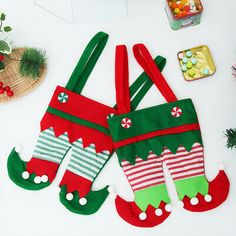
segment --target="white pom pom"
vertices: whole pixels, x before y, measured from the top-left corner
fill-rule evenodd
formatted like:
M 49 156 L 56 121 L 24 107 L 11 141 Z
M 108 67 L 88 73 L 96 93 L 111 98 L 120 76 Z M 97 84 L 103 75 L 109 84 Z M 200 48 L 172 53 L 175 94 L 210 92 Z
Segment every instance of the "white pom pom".
M 34 179 L 34 181 L 36 184 L 40 184 L 41 182 L 41 177 L 40 176 L 36 176 Z
M 115 200 L 117 196 L 115 193 L 110 193 L 109 196 L 112 200 Z
M 87 204 L 87 199 L 86 198 L 83 198 L 79 199 L 80 206 L 81 205 L 83 206 Z
M 184 208 L 184 202 L 183 201 L 179 201 L 177 204 L 180 208 Z
M 114 193 L 115 192 L 113 187 L 111 186 L 108 187 L 108 192 L 110 193 Z
M 219 166 L 220 171 L 221 170 L 224 170 L 224 164 L 222 162 Z
M 26 180 L 27 179 L 29 179 L 30 175 L 30 173 L 28 171 L 24 171 L 22 174 L 22 178 Z
M 165 207 L 165 209 L 167 212 L 171 212 L 172 210 L 172 205 L 171 204 L 167 204 Z
M 19 153 L 23 150 L 22 149 L 21 145 L 17 145 L 15 148 L 15 152 Z
M 199 200 L 195 197 L 196 198 L 191 198 L 190 203 L 193 205 L 197 205 L 199 202 Z
M 158 216 L 161 216 L 163 212 L 162 211 L 162 210 L 158 208 L 158 209 L 155 210 L 155 214 Z
M 211 202 L 212 200 L 212 196 L 208 194 L 207 195 L 206 194 L 204 198 L 206 202 Z
M 44 183 L 48 182 L 48 176 L 47 175 L 43 175 L 42 177 L 41 175 L 41 181 Z
M 144 212 L 143 212 L 139 214 L 139 219 L 141 220 L 145 220 L 147 217 L 146 213 Z
M 66 194 L 66 198 L 68 201 L 72 201 L 74 196 L 73 195 L 72 193 L 68 193 Z

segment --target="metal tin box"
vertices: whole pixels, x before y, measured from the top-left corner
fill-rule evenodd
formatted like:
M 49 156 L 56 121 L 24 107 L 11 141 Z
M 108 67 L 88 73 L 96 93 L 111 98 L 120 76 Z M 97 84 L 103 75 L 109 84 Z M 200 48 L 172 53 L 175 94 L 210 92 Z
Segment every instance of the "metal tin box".
M 201 21 L 201 16 L 203 11 L 203 7 L 201 1 L 199 0 L 166 0 L 166 4 L 165 8 L 170 25 L 173 30 L 177 30 L 191 26 L 199 24 Z

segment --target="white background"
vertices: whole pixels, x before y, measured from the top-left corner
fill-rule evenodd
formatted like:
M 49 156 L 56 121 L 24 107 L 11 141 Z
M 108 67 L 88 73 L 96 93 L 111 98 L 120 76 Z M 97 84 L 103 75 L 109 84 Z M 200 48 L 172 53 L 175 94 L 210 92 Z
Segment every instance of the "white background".
M 14 46 L 30 46 L 46 48 L 48 57 L 48 71 L 45 81 L 34 91 L 28 95 L 13 102 L 0 104 L 0 236 L 90 236 L 97 235 L 101 236 L 118 235 L 140 236 L 145 234 L 151 236 L 157 235 L 162 236 L 209 236 L 236 235 L 236 150 L 227 150 L 225 146 L 226 142 L 223 132 L 226 128 L 236 127 L 236 81 L 232 78 L 230 70 L 231 65 L 236 62 L 236 41 L 235 18 L 236 0 L 225 1 L 219 0 L 202 0 L 205 10 L 200 25 L 174 32 L 170 28 L 164 10 L 164 0 L 130 0 L 130 16 L 125 19 L 109 21 L 100 21 L 71 25 L 34 6 L 32 0 L 2 0 L 0 8 L 7 13 L 8 22 L 14 29 L 10 35 L 10 39 L 14 42 Z M 59 178 L 47 189 L 37 192 L 26 191 L 16 186 L 9 180 L 6 167 L 7 157 L 14 145 L 21 144 L 24 148 L 21 154 L 25 160 L 29 160 L 39 131 L 39 122 L 44 113 L 56 85 L 65 85 L 73 69 L 85 46 L 92 36 L 101 30 L 110 34 L 110 40 L 82 94 L 111 106 L 115 103 L 114 74 L 114 50 L 116 44 L 126 43 L 129 48 L 130 56 L 130 82 L 142 72 L 131 54 L 131 48 L 134 43 L 143 42 L 148 46 L 153 56 L 160 54 L 167 58 L 167 65 L 163 73 L 179 98 L 191 97 L 194 101 L 201 125 L 205 147 L 205 161 L 207 178 L 212 179 L 217 174 L 219 163 L 224 162 L 231 182 L 230 194 L 226 202 L 218 208 L 212 211 L 204 213 L 190 213 L 176 206 L 177 197 L 171 182 L 167 183 L 175 206 L 171 215 L 162 225 L 149 229 L 144 229 L 131 226 L 122 220 L 116 212 L 113 200 L 110 197 L 96 214 L 89 216 L 76 215 L 66 210 L 59 202 L 58 189 Z M 178 51 L 203 44 L 208 45 L 212 52 L 217 69 L 216 73 L 213 77 L 193 82 L 186 82 L 181 73 L 176 56 Z M 133 194 L 118 164 L 115 154 L 94 184 L 94 189 L 98 189 L 106 184 L 112 184 L 120 195 L 128 200 L 133 200 Z M 139 107 L 146 107 L 164 102 L 156 88 L 152 88 Z M 63 173 L 62 168 L 58 177 Z

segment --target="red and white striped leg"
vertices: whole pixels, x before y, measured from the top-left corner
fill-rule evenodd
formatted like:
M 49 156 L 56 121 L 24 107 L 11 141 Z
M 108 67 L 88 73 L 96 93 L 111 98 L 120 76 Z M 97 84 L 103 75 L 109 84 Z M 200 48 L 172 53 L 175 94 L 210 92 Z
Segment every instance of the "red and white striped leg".
M 222 169 L 216 178 L 212 182 L 208 182 L 205 176 L 204 161 L 204 151 L 202 145 L 198 143 L 195 143 L 189 153 L 183 146 L 178 149 L 176 154 L 171 153 L 168 149 L 163 150 L 163 155 L 164 161 L 168 167 L 173 179 L 175 182 L 177 190 L 181 200 L 183 201 L 183 207 L 190 211 L 198 212 L 207 211 L 215 208 L 221 204 L 226 200 L 229 190 L 229 182 L 225 173 Z
M 160 200 L 161 196 L 155 196 L 152 191 L 158 192 L 159 186 L 164 185 L 165 181 L 162 166 L 162 160 L 151 152 L 147 160 L 144 160 L 140 158 L 136 158 L 136 162 L 134 166 L 127 161 L 122 161 L 122 167 L 132 188 L 135 193 L 135 202 L 127 202 L 118 196 L 116 199 L 116 207 L 119 214 L 125 221 L 135 226 L 142 227 L 153 227 L 163 222 L 170 215 L 171 207 L 168 203 L 163 200 L 169 199 L 166 191 L 167 198 Z

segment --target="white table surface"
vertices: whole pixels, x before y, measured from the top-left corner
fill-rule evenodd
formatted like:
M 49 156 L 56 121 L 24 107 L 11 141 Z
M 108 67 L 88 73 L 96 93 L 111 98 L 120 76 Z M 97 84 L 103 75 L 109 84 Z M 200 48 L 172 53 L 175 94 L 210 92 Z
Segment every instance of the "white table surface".
M 32 0 L 9 0 L 1 2 L 1 9 L 7 13 L 8 22 L 14 29 L 10 35 L 10 39 L 14 42 L 14 46 L 31 46 L 45 48 L 48 56 L 48 71 L 45 81 L 32 93 L 13 102 L 0 104 L 0 236 L 91 236 L 95 235 L 104 236 L 119 236 L 123 235 L 136 236 L 142 235 L 179 236 L 209 236 L 236 235 L 236 150 L 227 150 L 225 146 L 226 142 L 223 132 L 226 128 L 236 127 L 236 81 L 232 78 L 230 70 L 231 65 L 236 62 L 236 31 L 234 27 L 236 20 L 235 10 L 236 0 L 228 0 L 225 5 L 222 0 L 203 0 L 205 11 L 200 25 L 175 32 L 170 29 L 164 10 L 164 0 L 130 0 L 130 16 L 126 19 L 93 22 L 71 25 L 34 6 Z M 96 214 L 89 216 L 76 215 L 67 211 L 59 201 L 58 192 L 58 184 L 64 168 L 61 169 L 57 179 L 49 188 L 36 192 L 26 191 L 13 184 L 8 178 L 6 165 L 8 156 L 13 146 L 20 144 L 24 148 L 21 154 L 25 161 L 30 159 L 39 130 L 39 122 L 44 113 L 56 85 L 64 86 L 86 44 L 93 35 L 100 30 L 110 33 L 110 40 L 105 50 L 84 90 L 83 94 L 111 106 L 115 103 L 114 74 L 114 49 L 116 44 L 128 44 L 130 55 L 130 82 L 142 72 L 131 54 L 131 48 L 134 43 L 143 42 L 148 46 L 153 56 L 160 54 L 167 58 L 167 64 L 164 73 L 169 83 L 179 98 L 191 97 L 194 101 L 201 125 L 205 149 L 205 161 L 207 178 L 212 179 L 217 174 L 219 163 L 225 163 L 225 167 L 231 182 L 230 194 L 226 202 L 218 208 L 212 211 L 204 213 L 190 213 L 176 206 L 177 197 L 173 187 L 173 183 L 169 182 L 170 193 L 174 206 L 171 216 L 161 225 L 150 229 L 142 229 L 131 226 L 122 220 L 116 212 L 113 199 L 109 198 Z M 175 54 L 180 50 L 204 44 L 208 45 L 212 52 L 217 69 L 216 74 L 210 78 L 188 83 L 183 79 Z M 133 195 L 127 181 L 118 164 L 115 154 L 94 184 L 94 189 L 98 189 L 106 184 L 111 184 L 120 195 L 128 200 L 133 200 Z M 141 108 L 164 102 L 154 86 L 139 107 Z

